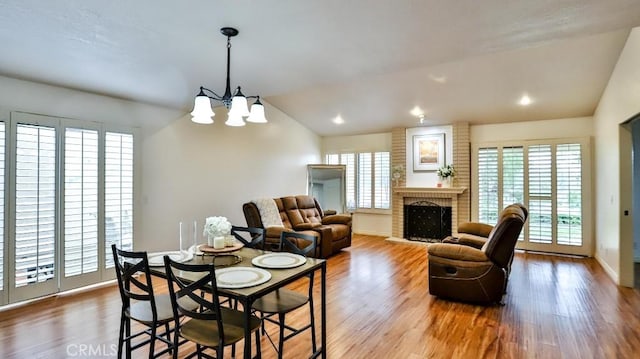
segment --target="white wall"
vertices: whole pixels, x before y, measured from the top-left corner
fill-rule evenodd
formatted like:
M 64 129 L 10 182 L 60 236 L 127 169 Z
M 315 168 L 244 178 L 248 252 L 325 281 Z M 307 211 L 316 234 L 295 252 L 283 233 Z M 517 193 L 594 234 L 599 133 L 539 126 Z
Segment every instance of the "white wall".
M 621 187 L 620 183 L 625 181 L 619 173 L 628 171 L 629 163 L 623 163 L 621 168 L 621 156 L 621 149 L 627 151 L 625 141 L 620 141 L 620 136 L 627 136 L 621 130 L 619 125 L 640 111 L 640 50 L 640 28 L 634 28 L 631 32 L 594 115 L 594 124 L 596 161 L 595 176 L 596 198 L 596 257 L 615 281 L 621 285 L 632 286 L 633 273 L 632 262 L 633 264 L 632 236 L 627 235 L 632 224 L 631 217 L 621 216 L 621 210 L 629 209 L 630 189 Z
M 307 192 L 307 164 L 320 162 L 320 138 L 276 108 L 265 103 L 268 124 L 249 124 L 244 127 L 229 127 L 224 125 L 226 110 L 217 108 L 214 125 L 200 125 L 192 123 L 188 115 L 181 117 L 160 130 L 144 132 L 143 145 L 142 191 L 143 215 L 141 220 L 142 236 L 137 238 L 136 246 L 149 249 L 169 249 L 178 245 L 178 225 L 180 221 L 191 223 L 196 219 L 200 228 L 206 216 L 226 216 L 233 224 L 246 225 L 241 204 L 257 198 L 304 194 Z
M 439 179 L 435 171 L 413 171 L 413 136 L 420 135 L 427 135 L 445 133 L 445 164 L 456 164 L 452 163 L 453 153 L 453 134 L 452 126 L 434 126 L 432 127 L 424 127 L 410 128 L 406 129 L 406 161 L 405 165 L 406 177 L 406 187 L 436 187 Z
M 472 125 L 470 128 L 470 137 L 472 143 L 477 143 L 503 141 L 526 140 L 546 139 L 576 137 L 589 137 L 593 135 L 593 117 L 580 117 L 578 118 L 558 119 L 496 124 L 480 125 Z
M 350 136 L 344 136 L 322 137 L 322 146 L 323 154 L 341 152 L 358 152 L 391 151 L 391 133 L 374 134 Z M 353 220 L 352 224 L 353 232 L 361 234 L 387 236 L 391 236 L 391 211 L 381 210 L 375 211 L 359 211 L 353 214 Z

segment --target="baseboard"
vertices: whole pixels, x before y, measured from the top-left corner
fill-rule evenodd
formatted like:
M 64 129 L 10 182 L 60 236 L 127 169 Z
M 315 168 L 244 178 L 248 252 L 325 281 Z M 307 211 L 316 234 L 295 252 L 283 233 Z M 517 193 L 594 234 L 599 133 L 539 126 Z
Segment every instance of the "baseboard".
M 377 236 L 388 237 L 391 235 L 388 233 L 384 233 L 372 231 L 355 231 L 352 233 L 357 234 L 364 235 Z
M 594 257 L 604 270 L 610 277 L 613 280 L 616 285 L 620 285 L 619 279 L 619 275 L 610 267 L 608 263 L 601 258 L 597 252 L 596 252 Z

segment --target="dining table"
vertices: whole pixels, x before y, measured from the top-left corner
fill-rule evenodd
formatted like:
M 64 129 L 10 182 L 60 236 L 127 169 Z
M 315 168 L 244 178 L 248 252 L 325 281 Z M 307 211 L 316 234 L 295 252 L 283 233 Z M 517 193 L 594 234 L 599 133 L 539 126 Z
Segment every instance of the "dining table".
M 303 263 L 292 268 L 271 268 L 263 266 L 255 266 L 252 262 L 254 258 L 275 252 L 243 247 L 232 252 L 215 255 L 208 253 L 198 253 L 185 259 L 182 263 L 191 264 L 207 264 L 214 263 L 216 267 L 216 276 L 218 283 L 218 294 L 235 300 L 242 304 L 244 319 L 244 348 L 243 357 L 247 359 L 251 358 L 252 345 L 251 334 L 249 324 L 252 313 L 252 304 L 259 298 L 271 292 L 283 287 L 316 271 L 321 271 L 320 275 L 321 335 L 320 345 L 310 358 L 326 358 L 326 272 L 327 268 L 325 259 L 320 259 L 308 257 Z M 259 284 L 237 287 L 222 286 L 218 277 L 218 272 L 226 271 L 230 268 L 242 269 L 244 267 L 255 268 L 261 271 L 267 271 L 270 275 L 266 281 L 261 280 Z M 151 266 L 150 271 L 152 275 L 166 278 L 165 266 Z M 183 280 L 192 281 L 200 278 L 189 278 L 187 274 L 177 271 L 175 275 Z M 316 332 L 311 334 L 315 336 Z

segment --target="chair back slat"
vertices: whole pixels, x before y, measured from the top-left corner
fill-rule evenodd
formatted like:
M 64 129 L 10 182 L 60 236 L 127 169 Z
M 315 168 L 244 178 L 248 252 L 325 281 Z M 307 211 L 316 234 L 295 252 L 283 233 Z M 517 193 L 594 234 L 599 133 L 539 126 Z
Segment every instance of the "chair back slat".
M 296 232 L 282 232 L 281 234 L 279 250 L 281 251 L 285 251 L 301 255 L 308 257 L 312 256 L 316 253 L 317 243 L 317 238 L 312 235 Z
M 252 227 L 248 227 L 232 226 L 231 233 L 237 240 L 244 244 L 245 247 L 259 249 L 263 250 L 265 245 L 265 229 L 261 228 Z
M 212 320 L 217 321 L 218 330 L 221 338 L 224 338 L 224 329 L 222 323 L 220 300 L 219 299 L 215 275 L 215 268 L 213 264 L 184 264 L 171 260 L 168 256 L 164 256 L 165 269 L 174 316 L 176 320 L 176 327 L 180 325 L 178 318 L 182 315 L 189 318 L 205 320 Z M 181 299 L 187 297 L 199 304 L 199 308 L 195 309 L 191 306 L 185 303 L 189 302 Z M 179 272 L 181 277 L 198 278 L 197 280 L 189 281 L 181 279 L 177 274 Z M 206 293 L 210 293 L 211 301 L 205 298 Z
M 115 270 L 119 288 L 123 303 L 126 307 L 130 307 L 130 300 L 147 301 L 151 302 L 151 308 L 154 322 L 157 318 L 157 312 L 148 261 L 147 252 L 135 252 L 118 249 L 114 243 L 112 249 Z M 144 281 L 139 280 L 139 273 L 144 275 Z

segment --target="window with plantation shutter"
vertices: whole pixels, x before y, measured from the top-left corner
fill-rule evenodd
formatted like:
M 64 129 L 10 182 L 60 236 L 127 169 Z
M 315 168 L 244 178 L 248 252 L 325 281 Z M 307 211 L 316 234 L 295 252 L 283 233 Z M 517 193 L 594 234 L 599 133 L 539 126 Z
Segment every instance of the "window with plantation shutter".
M 473 148 L 477 161 L 474 165 L 474 187 L 478 191 L 472 198 L 478 221 L 491 224 L 499 210 L 512 203 L 523 203 L 528 210 L 528 218 L 519 239 L 517 248 L 570 254 L 591 255 L 590 230 L 588 226 L 589 211 L 584 211 L 585 201 L 589 201 L 589 139 L 577 139 L 561 140 L 548 140 L 524 141 L 517 144 L 479 145 Z
M 477 153 L 478 172 L 477 176 L 478 180 L 478 218 L 480 222 L 495 225 L 500 210 L 498 200 L 498 149 L 490 147 L 488 148 L 480 148 Z
M 5 122 L 0 122 L 0 293 L 4 288 L 4 267 L 5 263 L 4 258 L 4 228 L 5 230 L 4 221 L 5 215 L 4 211 L 5 195 L 5 144 L 6 144 L 5 137 Z
M 376 152 L 374 155 L 374 185 L 373 189 L 374 193 L 374 208 L 381 209 L 390 209 L 390 156 L 389 152 Z
M 345 165 L 346 167 L 346 173 L 345 177 L 346 185 L 346 205 L 348 210 L 356 210 L 356 186 L 355 153 L 345 153 L 340 155 L 340 164 Z
M 64 273 L 66 277 L 98 271 L 98 132 L 94 130 L 67 128 L 65 132 L 64 171 Z
M 56 221 L 56 128 L 34 125 L 18 124 L 16 137 L 15 210 L 15 287 L 21 287 L 32 283 L 43 282 L 54 278 L 55 269 Z
M 372 162 L 371 153 L 358 153 L 358 208 L 372 208 Z
M 552 243 L 552 158 L 551 145 L 534 145 L 528 147 L 529 196 L 529 238 L 531 242 Z
M 556 184 L 557 218 L 557 232 L 558 243 L 568 245 L 582 245 L 582 239 L 582 157 L 580 144 L 572 143 L 574 144 L 559 144 L 556 148 Z
M 346 205 L 348 210 L 355 210 L 359 208 L 368 209 L 390 209 L 390 152 L 365 152 L 363 153 L 353 153 L 325 154 L 325 164 L 340 164 L 346 166 Z
M 107 132 L 105 136 L 105 244 L 107 253 L 110 253 L 112 243 L 122 249 L 131 250 L 133 237 L 133 135 L 121 133 Z M 113 267 L 113 256 L 106 255 L 106 267 Z

